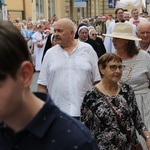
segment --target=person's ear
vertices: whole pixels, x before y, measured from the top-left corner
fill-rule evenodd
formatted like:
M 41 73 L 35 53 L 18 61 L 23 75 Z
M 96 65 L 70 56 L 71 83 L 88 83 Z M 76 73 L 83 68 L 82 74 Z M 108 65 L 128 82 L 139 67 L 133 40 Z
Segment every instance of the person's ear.
M 25 89 L 27 86 L 27 89 L 30 85 L 32 81 L 33 73 L 34 71 L 32 63 L 29 61 L 26 61 L 22 62 L 22 63 L 19 70 L 19 74 L 20 80 L 22 84 L 22 85 Z
M 71 30 L 71 36 L 75 37 L 73 36 L 75 36 L 75 31 L 73 30 Z

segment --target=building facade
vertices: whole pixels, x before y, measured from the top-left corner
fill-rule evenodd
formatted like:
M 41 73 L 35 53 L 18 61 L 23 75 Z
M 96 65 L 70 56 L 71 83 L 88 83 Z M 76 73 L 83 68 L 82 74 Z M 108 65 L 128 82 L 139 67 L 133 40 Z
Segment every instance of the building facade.
M 10 13 L 11 19 L 12 20 L 13 20 L 17 18 L 21 18 L 21 20 L 27 19 L 27 17 L 32 16 L 33 20 L 37 20 L 42 16 L 46 19 L 47 19 L 51 16 L 53 16 L 56 10 L 55 9 L 55 0 L 5 0 L 5 4 L 7 5 L 7 11 L 9 15 Z
M 56 13 L 57 18 L 61 18 L 66 17 L 76 20 L 82 18 L 98 16 L 104 15 L 106 13 L 113 13 L 114 11 L 114 9 L 109 9 L 108 6 L 108 2 L 105 0 L 87 0 L 86 3 L 86 7 L 74 7 L 74 4 L 75 0 L 6 0 L 4 1 L 7 7 L 8 14 L 10 14 L 11 18 L 11 20 L 13 20 L 17 18 L 21 18 L 21 20 L 27 19 L 27 17 L 32 16 L 33 20 L 37 20 L 42 16 L 46 19 L 55 15 Z
M 106 14 L 114 14 L 114 9 L 116 9 L 112 7 L 112 8 L 109 7 L 108 0 L 85 0 L 86 6 L 87 7 L 75 7 L 74 3 L 75 3 L 76 0 L 4 0 L 4 2 L 7 7 L 7 11 L 11 16 L 11 20 L 13 20 L 17 18 L 21 18 L 21 20 L 27 19 L 27 17 L 32 16 L 32 19 L 36 21 L 37 20 L 42 16 L 47 20 L 55 15 L 58 19 L 61 18 L 66 17 L 70 18 L 74 20 L 77 20 L 81 18 L 88 18 L 98 16 L 102 16 Z M 148 10 L 148 12 L 150 12 L 149 9 L 149 0 L 147 0 L 146 10 L 147 8 Z

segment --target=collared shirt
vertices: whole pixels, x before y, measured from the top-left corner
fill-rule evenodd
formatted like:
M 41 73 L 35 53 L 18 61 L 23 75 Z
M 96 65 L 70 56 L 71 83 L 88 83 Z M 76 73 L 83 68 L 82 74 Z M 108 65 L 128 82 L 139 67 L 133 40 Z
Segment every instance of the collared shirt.
M 143 49 L 141 48 L 140 43 L 141 42 L 138 42 L 138 46 L 139 48 L 140 46 L 141 50 L 146 51 L 149 55 L 150 53 L 150 43 L 147 49 Z
M 90 134 L 88 129 L 81 123 L 77 120 L 73 118 L 70 117 L 64 113 L 59 110 L 54 104 L 48 95 L 43 93 L 34 93 L 40 98 L 46 100 L 45 104 L 38 113 L 33 119 L 27 126 L 26 128 L 19 132 L 15 134 L 5 125 L 4 124 L 0 124 L 0 150 L 98 150 L 97 145 L 97 144 L 93 138 Z
M 150 54 L 150 43 L 149 46 L 146 50 L 147 53 Z
M 78 43 L 76 47 L 72 52 L 71 54 L 68 54 L 67 51 L 61 48 L 60 45 L 56 45 L 47 51 L 44 58 L 41 70 L 38 81 L 38 85 L 39 84 L 46 86 L 47 86 L 48 92 L 51 96 L 52 99 L 57 106 L 63 111 L 68 114 L 72 116 L 76 116 L 76 117 L 80 116 L 80 110 L 83 99 L 84 96 L 87 90 L 91 88 L 94 82 L 100 80 L 100 76 L 97 63 L 98 59 L 96 53 L 90 45 L 84 42 L 78 41 Z
M 147 19 L 146 19 L 142 17 L 138 17 L 138 19 L 136 21 L 133 17 L 131 18 L 130 18 L 129 22 L 137 26 L 140 22 L 147 22 Z

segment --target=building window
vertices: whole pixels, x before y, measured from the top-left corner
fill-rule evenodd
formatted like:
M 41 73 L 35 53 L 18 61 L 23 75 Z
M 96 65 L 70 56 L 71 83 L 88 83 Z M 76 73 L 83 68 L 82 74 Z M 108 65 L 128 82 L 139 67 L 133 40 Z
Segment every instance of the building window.
M 43 14 L 44 16 L 44 12 L 43 9 L 44 11 L 43 5 L 44 7 L 44 3 L 43 0 L 36 0 L 36 19 L 39 20 L 41 16 L 44 17 Z

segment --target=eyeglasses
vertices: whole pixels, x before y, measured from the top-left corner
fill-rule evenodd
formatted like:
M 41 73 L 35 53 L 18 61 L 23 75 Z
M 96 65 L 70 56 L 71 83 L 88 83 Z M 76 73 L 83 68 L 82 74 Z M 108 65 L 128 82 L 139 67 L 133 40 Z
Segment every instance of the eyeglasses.
M 118 65 L 120 66 L 114 65 L 110 65 L 109 67 L 111 71 L 116 71 L 117 69 L 117 68 L 122 71 L 123 69 L 124 71 L 125 67 L 124 65 Z
M 97 36 L 97 34 L 92 34 L 92 36 Z

